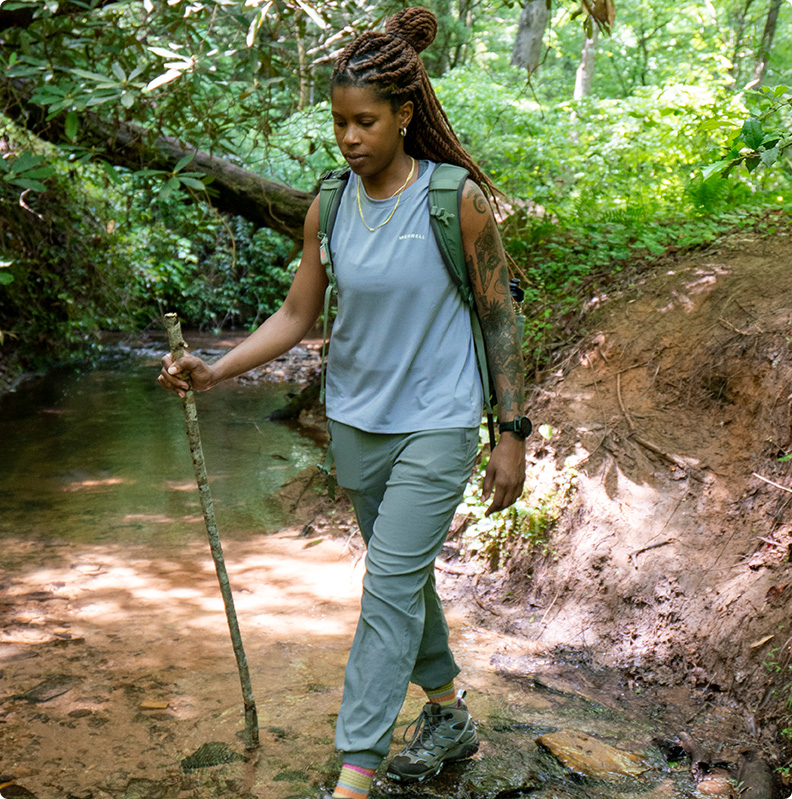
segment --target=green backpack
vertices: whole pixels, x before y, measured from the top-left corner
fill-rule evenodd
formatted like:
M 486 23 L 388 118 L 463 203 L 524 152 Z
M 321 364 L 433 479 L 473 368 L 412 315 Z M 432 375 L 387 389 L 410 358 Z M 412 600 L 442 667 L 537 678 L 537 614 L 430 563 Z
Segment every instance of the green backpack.
M 469 172 L 462 167 L 449 164 L 438 164 L 431 176 L 429 186 L 430 225 L 447 270 L 470 314 L 475 352 L 484 393 L 491 447 L 495 445 L 494 436 L 493 407 L 495 401 L 488 369 L 483 335 L 465 262 L 460 221 L 461 198 Z M 320 399 L 324 402 L 325 382 L 324 356 L 332 296 L 337 292 L 337 284 L 330 255 L 330 240 L 342 194 L 351 174 L 348 166 L 328 173 L 322 181 L 320 191 L 319 226 L 320 257 L 328 278 L 324 307 L 324 320 Z

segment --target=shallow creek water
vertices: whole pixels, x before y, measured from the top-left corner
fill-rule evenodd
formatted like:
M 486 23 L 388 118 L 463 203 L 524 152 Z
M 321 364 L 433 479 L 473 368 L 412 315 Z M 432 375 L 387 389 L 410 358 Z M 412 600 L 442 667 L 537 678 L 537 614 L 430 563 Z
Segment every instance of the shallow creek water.
M 219 797 L 278 799 L 315 796 L 318 785 L 330 787 L 339 764 L 333 752 L 333 723 L 341 697 L 344 663 L 355 625 L 363 566 L 359 543 L 337 530 L 334 536 L 305 535 L 302 525 L 293 526 L 276 495 L 281 485 L 320 458 L 309 437 L 264 420 L 268 410 L 281 404 L 287 386 L 226 386 L 199 397 L 199 414 L 217 514 L 258 704 L 262 746 L 246 754 L 238 737 L 243 725 L 239 685 L 192 476 L 179 402 L 155 386 L 156 359 L 144 353 L 132 357 L 121 353 L 82 375 L 51 375 L 3 399 L 0 408 L 0 566 L 0 775 L 10 775 L 40 799 L 151 799 Z M 693 714 L 700 733 L 718 742 L 728 724 L 723 712 L 673 693 L 640 696 L 618 675 L 543 649 L 541 643 L 487 629 L 488 614 L 450 603 L 449 619 L 470 707 L 479 723 L 480 753 L 419 786 L 404 788 L 378 779 L 372 796 L 445 797 L 580 797 L 668 799 L 695 795 L 686 765 L 670 766 L 652 741 L 655 736 L 674 735 Z M 412 686 L 395 731 L 393 751 L 424 700 Z M 227 761 L 192 770 L 184 760 L 211 741 Z M 439 571 L 440 590 L 452 594 L 453 574 Z
M 98 367 L 82 374 L 54 373 L 0 399 L 0 439 L 4 455 L 0 461 L 0 537 L 25 533 L 55 540 L 172 543 L 193 538 L 203 527 L 185 435 L 181 403 L 156 385 L 157 357 L 119 351 L 104 358 Z M 285 515 L 274 496 L 283 483 L 321 458 L 315 443 L 287 427 L 266 421 L 267 414 L 282 405 L 290 385 L 267 382 L 254 386 L 223 385 L 200 396 L 199 418 L 218 521 L 227 536 L 252 528 L 271 532 L 286 524 Z

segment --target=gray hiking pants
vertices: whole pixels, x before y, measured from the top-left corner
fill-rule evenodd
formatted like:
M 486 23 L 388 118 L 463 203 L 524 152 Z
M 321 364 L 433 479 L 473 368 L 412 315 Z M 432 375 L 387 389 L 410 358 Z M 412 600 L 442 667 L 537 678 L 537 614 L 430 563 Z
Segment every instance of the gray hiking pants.
M 448 684 L 459 672 L 448 644 L 448 628 L 435 586 L 434 562 L 444 542 L 454 513 L 470 477 L 477 449 L 478 429 L 459 428 L 424 431 L 405 434 L 371 434 L 331 420 L 332 449 L 338 481 L 351 498 L 367 549 L 360 617 L 346 669 L 343 697 L 336 728 L 336 747 L 344 753 L 344 761 L 364 768 L 376 768 L 387 754 L 395 722 L 405 698 L 409 681 L 429 690 Z

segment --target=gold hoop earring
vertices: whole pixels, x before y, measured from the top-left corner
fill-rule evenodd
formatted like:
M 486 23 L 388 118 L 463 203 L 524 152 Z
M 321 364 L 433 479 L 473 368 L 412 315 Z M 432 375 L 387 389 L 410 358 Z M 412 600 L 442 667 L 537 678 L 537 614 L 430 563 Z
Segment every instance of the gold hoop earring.
M 406 127 L 402 127 L 401 129 L 400 127 L 400 134 L 403 138 L 406 137 L 407 128 Z

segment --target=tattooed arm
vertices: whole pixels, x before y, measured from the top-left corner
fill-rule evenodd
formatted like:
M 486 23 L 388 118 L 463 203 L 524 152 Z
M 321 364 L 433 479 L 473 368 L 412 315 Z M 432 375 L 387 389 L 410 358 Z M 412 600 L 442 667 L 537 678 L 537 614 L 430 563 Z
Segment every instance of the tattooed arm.
M 468 180 L 462 200 L 461 223 L 467 268 L 485 341 L 488 364 L 498 400 L 498 414 L 500 421 L 510 421 L 523 414 L 523 365 L 520 342 L 517 333 L 517 322 L 510 293 L 505 253 L 490 205 L 480 188 Z M 493 498 L 486 515 L 510 506 L 521 494 L 525 477 L 525 443 L 518 436 L 505 432 L 500 437 L 488 463 L 483 485 L 483 499 Z

